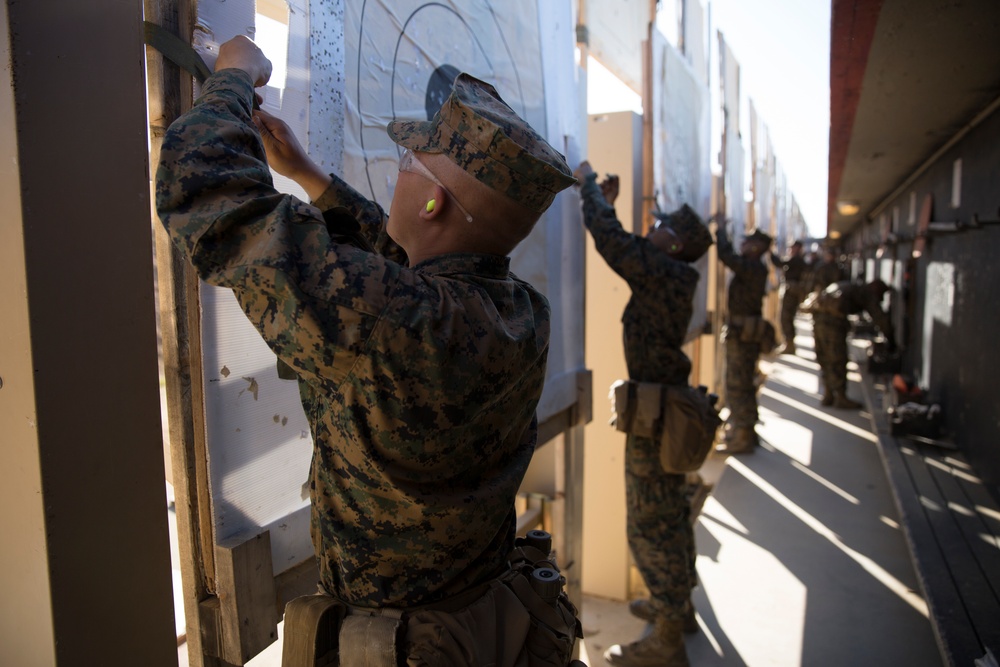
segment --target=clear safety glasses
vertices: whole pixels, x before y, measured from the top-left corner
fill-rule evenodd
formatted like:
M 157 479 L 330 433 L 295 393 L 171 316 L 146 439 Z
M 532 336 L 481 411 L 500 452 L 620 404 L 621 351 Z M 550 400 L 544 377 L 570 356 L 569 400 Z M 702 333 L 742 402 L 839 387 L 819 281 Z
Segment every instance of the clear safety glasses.
M 404 149 L 399 160 L 399 172 L 405 171 L 417 174 L 424 177 L 443 189 L 448 195 L 450 199 L 464 216 L 470 224 L 473 220 L 473 216 L 459 203 L 457 199 L 445 185 L 424 165 L 419 160 L 412 151 L 408 149 Z

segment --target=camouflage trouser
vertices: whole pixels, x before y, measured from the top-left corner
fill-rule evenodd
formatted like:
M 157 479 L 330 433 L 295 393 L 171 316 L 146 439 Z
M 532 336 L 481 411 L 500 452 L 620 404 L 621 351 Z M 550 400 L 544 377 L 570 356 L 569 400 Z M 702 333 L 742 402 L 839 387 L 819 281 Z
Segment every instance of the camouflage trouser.
M 814 341 L 817 360 L 820 365 L 824 388 L 824 395 L 829 396 L 846 393 L 847 381 L 846 377 L 848 357 L 847 346 L 847 337 L 849 330 L 849 323 L 846 317 L 816 312 L 813 316 Z
M 728 328 L 724 335 L 726 348 L 726 401 L 730 411 L 728 422 L 734 427 L 754 427 L 758 419 L 758 408 L 754 380 L 760 349 L 759 343 L 739 341 L 739 329 Z
M 659 463 L 659 444 L 649 439 L 628 435 L 626 454 L 627 534 L 633 557 L 651 595 L 651 600 L 657 612 L 670 619 L 681 620 L 692 590 L 697 581 L 695 566 L 696 552 L 693 529 L 690 522 L 690 504 L 686 494 L 686 475 L 664 473 Z
M 782 286 L 782 297 L 781 304 L 780 323 L 783 339 L 786 345 L 794 345 L 794 338 L 795 332 L 794 319 L 800 304 L 804 298 L 803 289 L 797 284 L 786 284 Z

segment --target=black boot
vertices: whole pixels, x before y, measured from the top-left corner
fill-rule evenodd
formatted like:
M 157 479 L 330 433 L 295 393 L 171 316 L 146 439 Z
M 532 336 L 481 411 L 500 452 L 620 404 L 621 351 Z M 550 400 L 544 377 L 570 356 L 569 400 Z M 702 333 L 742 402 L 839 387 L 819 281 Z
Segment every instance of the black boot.
M 832 403 L 833 407 L 839 409 L 845 409 L 856 410 L 863 407 L 861 403 L 852 400 L 847 397 L 845 393 L 840 392 L 834 395 Z

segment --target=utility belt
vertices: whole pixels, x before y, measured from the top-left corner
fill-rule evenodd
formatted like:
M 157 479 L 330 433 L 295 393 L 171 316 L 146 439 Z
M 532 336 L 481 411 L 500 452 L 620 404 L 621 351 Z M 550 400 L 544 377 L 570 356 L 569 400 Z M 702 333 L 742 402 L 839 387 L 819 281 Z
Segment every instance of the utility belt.
M 721 422 L 715 405 L 719 397 L 708 393 L 705 386 L 670 385 L 629 380 L 619 380 L 612 385 L 610 394 L 613 416 L 610 422 L 617 430 L 637 436 L 650 438 L 660 443 L 660 465 L 665 472 L 678 474 L 696 471 L 701 467 L 713 445 L 717 429 Z
M 772 324 L 764 318 L 756 316 L 729 315 L 726 334 L 727 340 L 734 332 L 740 342 L 751 343 L 757 343 L 761 346 L 761 354 L 768 354 L 773 351 L 776 346 L 776 333 Z
M 505 572 L 485 584 L 448 599 L 428 605 L 404 609 L 387 608 L 373 609 L 352 606 L 326 593 L 297 598 L 286 604 L 282 667 L 394 667 L 408 665 L 471 667 L 483 664 L 502 666 L 561 667 L 571 665 L 575 640 L 583 636 L 577 611 L 564 592 L 565 580 L 551 555 L 551 535 L 538 529 L 517 540 Z

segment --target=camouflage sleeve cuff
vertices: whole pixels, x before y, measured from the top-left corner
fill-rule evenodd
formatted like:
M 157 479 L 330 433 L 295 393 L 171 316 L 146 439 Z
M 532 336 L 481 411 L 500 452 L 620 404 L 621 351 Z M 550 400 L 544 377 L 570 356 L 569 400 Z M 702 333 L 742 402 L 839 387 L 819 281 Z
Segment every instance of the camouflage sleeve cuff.
M 357 215 L 360 209 L 370 205 L 370 202 L 336 174 L 330 173 L 331 181 L 327 188 L 312 204 L 323 211 L 338 207 L 348 208 L 353 214 Z
M 202 86 L 199 101 L 211 94 L 230 92 L 236 93 L 248 119 L 253 108 L 254 94 L 253 82 L 249 74 L 242 70 L 234 68 L 227 68 L 219 71 L 211 75 Z
M 618 221 L 614 207 L 607 202 L 597 182 L 597 173 L 587 175 L 583 180 L 580 189 L 585 226 L 592 229 L 601 219 Z

